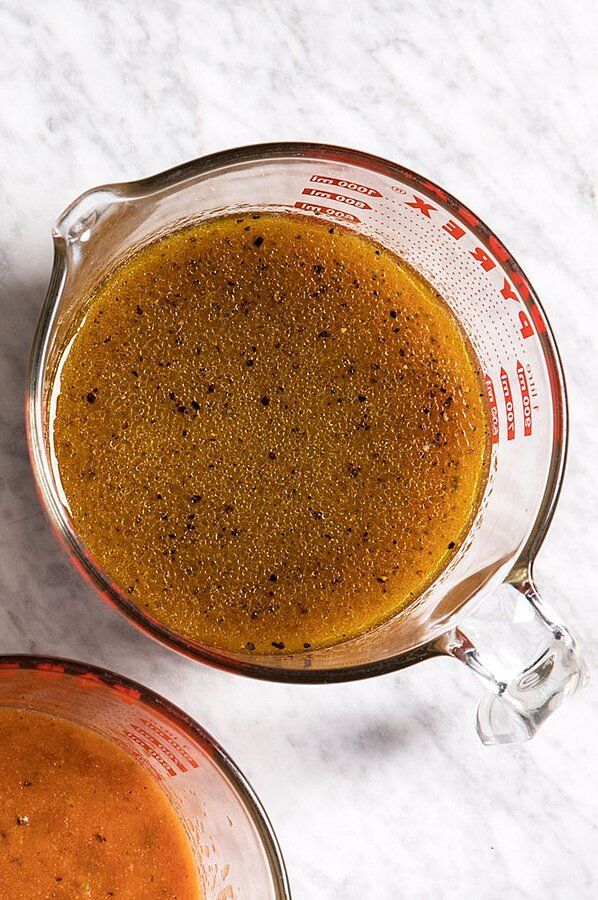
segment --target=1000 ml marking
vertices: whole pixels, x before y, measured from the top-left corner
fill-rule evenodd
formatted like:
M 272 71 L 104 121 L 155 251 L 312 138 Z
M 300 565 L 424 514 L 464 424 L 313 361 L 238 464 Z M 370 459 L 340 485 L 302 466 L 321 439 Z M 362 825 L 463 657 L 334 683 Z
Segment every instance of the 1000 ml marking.
M 524 368 L 520 361 L 517 361 L 517 376 L 520 388 L 523 408 L 524 436 L 530 436 L 532 432 L 532 412 L 530 394 L 526 373 Z
M 383 195 L 377 190 L 367 186 L 353 182 L 326 176 L 312 175 L 310 181 L 312 182 L 340 187 L 346 190 L 354 191 L 368 196 L 381 198 Z

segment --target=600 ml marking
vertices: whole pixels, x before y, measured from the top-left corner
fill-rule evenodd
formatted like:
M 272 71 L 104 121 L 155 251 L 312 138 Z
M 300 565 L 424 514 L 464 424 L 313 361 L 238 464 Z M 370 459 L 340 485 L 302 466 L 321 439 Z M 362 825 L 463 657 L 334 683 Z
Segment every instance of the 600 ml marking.
M 323 214 L 342 220 L 349 221 L 355 223 L 359 223 L 360 219 L 353 215 L 342 210 L 313 203 L 309 203 L 301 201 L 296 201 L 293 207 L 317 214 Z

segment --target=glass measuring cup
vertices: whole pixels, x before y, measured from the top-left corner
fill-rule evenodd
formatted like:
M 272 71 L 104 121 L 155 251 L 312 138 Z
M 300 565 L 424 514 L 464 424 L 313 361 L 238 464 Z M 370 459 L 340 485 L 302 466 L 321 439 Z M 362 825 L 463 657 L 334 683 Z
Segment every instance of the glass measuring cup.
M 585 681 L 586 670 L 573 636 L 539 597 L 532 576 L 533 561 L 551 520 L 563 473 L 567 425 L 564 381 L 554 339 L 532 287 L 505 247 L 473 213 L 437 186 L 401 166 L 355 151 L 322 145 L 296 143 L 260 145 L 215 154 L 142 181 L 98 187 L 82 195 L 62 214 L 54 229 L 55 260 L 47 297 L 39 322 L 32 353 L 27 408 L 29 442 L 33 467 L 46 511 L 76 564 L 122 612 L 148 633 L 192 657 L 248 675 L 274 680 L 319 683 L 377 675 L 444 653 L 467 664 L 488 689 L 478 709 L 477 729 L 485 744 L 529 739 L 546 717 Z M 407 609 L 368 633 L 320 651 L 274 656 L 219 651 L 174 633 L 141 610 L 99 568 L 75 533 L 61 489 L 52 453 L 52 418 L 57 390 L 56 368 L 69 326 L 94 287 L 111 269 L 142 244 L 185 224 L 224 213 L 251 210 L 287 211 L 299 215 L 320 216 L 373 238 L 408 261 L 440 292 L 464 327 L 483 367 L 492 421 L 492 455 L 490 476 L 478 514 L 461 549 L 435 582 Z
M 149 772 L 167 796 L 180 819 L 190 842 L 205 900 L 231 900 L 255 897 L 265 900 L 290 900 L 290 892 L 283 862 L 273 830 L 256 796 L 234 763 L 212 737 L 183 712 L 145 687 L 102 669 L 67 660 L 27 656 L 0 656 L 0 706 L 32 709 L 67 719 L 97 732 L 120 746 Z

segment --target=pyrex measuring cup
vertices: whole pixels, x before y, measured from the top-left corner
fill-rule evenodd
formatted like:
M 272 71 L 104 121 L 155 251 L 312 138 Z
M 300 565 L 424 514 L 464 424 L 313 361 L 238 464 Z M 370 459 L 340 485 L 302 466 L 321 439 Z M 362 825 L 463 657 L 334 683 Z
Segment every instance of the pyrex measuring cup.
M 253 791 L 235 765 L 214 739 L 184 713 L 162 698 L 140 685 L 104 670 L 71 661 L 28 656 L 0 656 L 0 706 L 32 709 L 67 719 L 97 732 L 120 746 L 150 773 L 171 802 L 187 834 L 195 858 L 203 900 L 241 900 L 252 897 L 268 900 L 291 900 L 283 861 L 273 831 Z
M 111 602 L 148 633 L 194 658 L 249 675 L 275 680 L 318 683 L 376 675 L 444 653 L 463 661 L 481 679 L 488 691 L 478 709 L 477 729 L 485 744 L 529 739 L 546 717 L 585 681 L 585 668 L 573 637 L 539 597 L 532 576 L 532 563 L 551 519 L 563 473 L 566 439 L 566 400 L 562 373 L 554 340 L 533 289 L 507 250 L 478 218 L 444 190 L 396 164 L 355 151 L 312 144 L 271 144 L 232 150 L 196 160 L 147 180 L 99 187 L 84 194 L 65 211 L 54 228 L 55 262 L 33 349 L 27 406 L 31 456 L 42 499 L 50 518 L 74 560 Z M 329 648 L 292 655 L 261 656 L 221 651 L 178 636 L 138 608 L 96 565 L 72 527 L 52 456 L 52 421 L 57 363 L 69 325 L 96 284 L 133 249 L 183 224 L 233 211 L 285 211 L 322 218 L 370 236 L 404 258 L 442 294 L 467 332 L 483 367 L 492 423 L 491 473 L 480 509 L 462 548 L 437 580 L 406 610 L 366 634 Z

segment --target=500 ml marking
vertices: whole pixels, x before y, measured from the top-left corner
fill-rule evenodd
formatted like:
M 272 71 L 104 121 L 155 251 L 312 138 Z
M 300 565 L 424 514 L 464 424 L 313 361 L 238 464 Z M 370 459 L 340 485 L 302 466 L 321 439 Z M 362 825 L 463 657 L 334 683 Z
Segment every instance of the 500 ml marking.
M 304 188 L 301 194 L 342 202 L 360 209 L 370 210 L 372 207 L 364 201 L 347 195 L 318 189 L 308 188 Z

